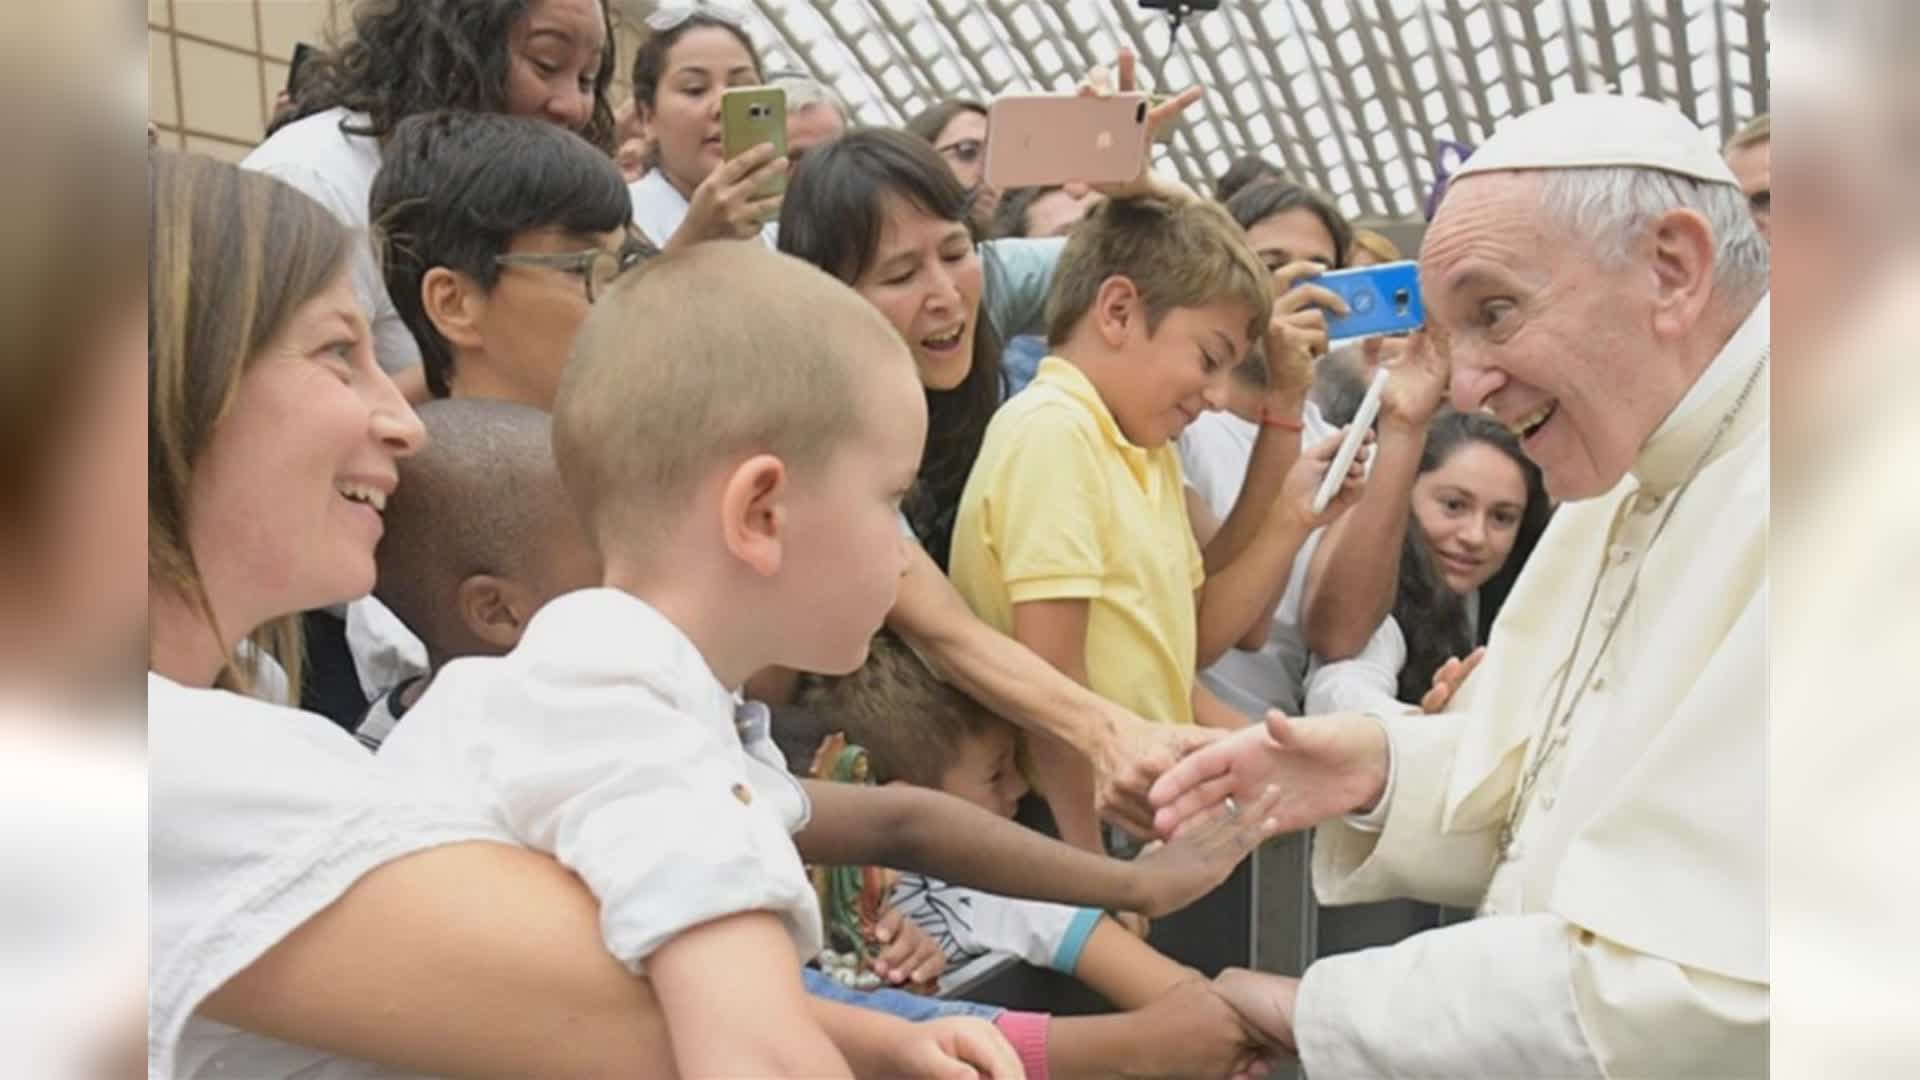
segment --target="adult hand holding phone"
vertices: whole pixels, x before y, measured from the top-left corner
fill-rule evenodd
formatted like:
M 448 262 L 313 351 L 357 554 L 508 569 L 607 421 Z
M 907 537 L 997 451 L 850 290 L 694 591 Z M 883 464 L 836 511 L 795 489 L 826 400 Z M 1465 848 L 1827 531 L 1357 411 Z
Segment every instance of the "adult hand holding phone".
M 1344 315 L 1348 308 L 1339 295 L 1311 283 L 1310 279 L 1326 270 L 1320 263 L 1303 260 L 1287 264 L 1274 271 L 1272 277 L 1275 299 L 1269 322 L 1266 346 L 1269 366 L 1270 390 L 1277 396 L 1284 387 L 1298 387 L 1301 396 L 1312 383 L 1315 363 L 1328 350 L 1327 314 Z
M 780 195 L 756 199 L 755 190 L 770 179 L 786 175 L 788 160 L 771 144 L 759 144 L 716 168 L 696 188 L 686 217 L 665 247 L 674 249 L 713 239 L 745 239 L 756 235 L 767 222 L 777 219 L 782 200 Z
M 1150 152 L 1143 156 L 1140 174 L 1129 181 L 1116 184 L 1066 184 L 1066 190 L 1077 198 L 1091 191 L 1110 199 L 1153 197 L 1173 202 L 1197 201 L 1200 197 L 1178 181 L 1152 172 Z M 1111 69 L 1104 65 L 1097 65 L 1088 72 L 1076 89 L 1081 96 L 1105 97 L 1118 93 L 1138 93 L 1137 58 L 1131 49 L 1121 48 Z M 1149 148 L 1177 123 L 1181 114 L 1205 95 L 1204 87 L 1192 86 L 1173 96 L 1149 107 L 1146 118 L 1147 142 Z

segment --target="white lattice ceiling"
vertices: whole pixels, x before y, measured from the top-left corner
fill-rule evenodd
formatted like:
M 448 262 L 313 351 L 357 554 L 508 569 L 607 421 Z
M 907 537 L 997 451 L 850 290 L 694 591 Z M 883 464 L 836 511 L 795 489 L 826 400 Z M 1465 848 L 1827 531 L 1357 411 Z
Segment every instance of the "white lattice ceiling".
M 1722 135 L 1767 106 L 1766 0 L 1224 0 L 1217 11 L 1192 16 L 1170 53 L 1168 20 L 1127 0 L 816 0 L 731 0 L 733 9 L 747 12 L 768 69 L 806 71 L 837 88 L 862 123 L 895 125 L 938 99 L 957 96 L 988 100 L 1002 93 L 1071 89 L 1085 69 L 1131 45 L 1153 90 L 1205 83 L 1211 91 L 1157 151 L 1161 165 L 1195 184 L 1208 185 L 1238 153 L 1259 152 L 1334 196 L 1349 214 L 1373 219 L 1416 219 L 1433 179 L 1433 141 L 1482 142 L 1496 121 L 1559 94 L 1607 88 L 1667 100 Z

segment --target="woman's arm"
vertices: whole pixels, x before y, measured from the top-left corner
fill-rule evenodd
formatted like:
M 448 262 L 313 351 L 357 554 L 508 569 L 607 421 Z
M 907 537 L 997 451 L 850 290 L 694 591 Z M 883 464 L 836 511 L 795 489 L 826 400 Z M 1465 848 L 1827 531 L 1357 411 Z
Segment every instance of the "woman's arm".
M 1216 733 L 1189 727 L 1151 724 L 1073 681 L 1021 644 L 981 622 L 925 552 L 915 550 L 887 623 L 945 678 L 992 711 L 1030 731 L 1045 733 L 1071 746 L 1092 764 L 1096 800 L 1103 815 L 1142 837 L 1151 836 L 1152 810 L 1145 794 L 1159 774 L 1190 752 L 1217 737 Z
M 598 905 L 577 878 L 545 855 L 495 842 L 444 845 L 394 860 L 368 873 L 341 896 L 206 999 L 199 1011 L 213 1020 L 264 1035 L 413 1072 L 462 1077 L 672 1076 L 677 1073 L 663 1014 L 649 982 L 629 975 L 608 953 L 601 938 Z

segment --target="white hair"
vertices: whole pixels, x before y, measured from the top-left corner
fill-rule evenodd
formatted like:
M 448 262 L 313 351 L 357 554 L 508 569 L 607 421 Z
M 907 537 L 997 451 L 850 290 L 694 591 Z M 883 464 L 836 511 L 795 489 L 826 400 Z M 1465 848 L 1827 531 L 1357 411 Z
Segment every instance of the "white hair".
M 852 120 L 848 107 L 843 99 L 830 87 L 808 76 L 797 74 L 778 74 L 769 78 L 769 84 L 781 87 L 785 90 L 789 110 L 795 112 L 820 104 L 827 104 L 840 116 L 843 122 L 850 124 Z
M 1706 182 L 1658 169 L 1638 167 L 1592 167 L 1546 171 L 1542 194 L 1543 207 L 1592 242 L 1598 256 L 1616 263 L 1625 259 L 1645 228 L 1658 216 L 1674 209 L 1690 209 L 1706 219 L 1715 242 L 1714 293 L 1731 303 L 1754 300 L 1767 288 L 1770 274 L 1769 248 L 1753 221 L 1747 197 L 1734 185 Z

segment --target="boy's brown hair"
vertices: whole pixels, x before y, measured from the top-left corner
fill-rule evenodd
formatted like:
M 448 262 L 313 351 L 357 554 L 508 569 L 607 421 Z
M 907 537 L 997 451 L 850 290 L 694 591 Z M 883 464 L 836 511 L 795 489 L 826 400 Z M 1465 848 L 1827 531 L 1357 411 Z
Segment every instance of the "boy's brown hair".
M 1242 303 L 1251 313 L 1248 334 L 1251 344 L 1262 341 L 1273 300 L 1271 276 L 1247 242 L 1241 229 L 1220 206 L 1208 202 L 1172 203 L 1154 198 L 1103 202 L 1089 211 L 1067 242 L 1056 269 L 1046 311 L 1049 347 L 1060 348 L 1094 304 L 1102 284 L 1116 275 L 1130 279 L 1144 300 L 1149 335 L 1157 331 L 1160 321 L 1173 309 L 1201 307 L 1228 301 Z
M 940 680 L 903 641 L 883 630 L 873 641 L 868 660 L 858 671 L 845 677 L 808 679 L 801 688 L 798 703 L 811 711 L 823 732 L 839 731 L 868 752 L 870 768 L 876 782 L 902 781 L 919 787 L 938 788 L 965 739 L 988 734 L 1006 722 L 956 688 Z
M 912 362 L 904 342 L 878 310 L 847 286 L 807 263 L 748 242 L 726 242 L 663 255 L 618 281 L 596 304 L 582 328 L 558 389 L 553 416 L 554 454 L 567 492 L 601 554 L 628 553 L 675 528 L 700 480 L 728 459 L 766 452 L 783 460 L 793 484 L 806 485 L 834 451 L 862 432 L 864 389 L 873 364 Z

